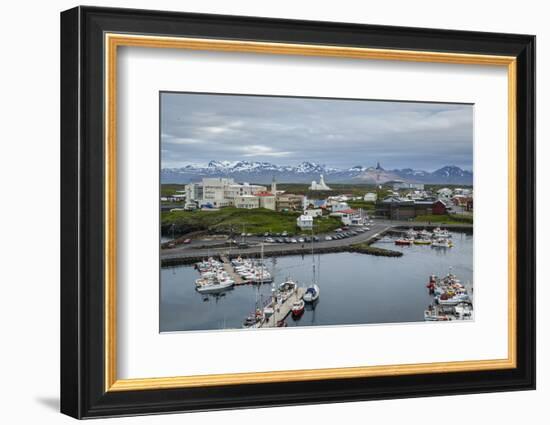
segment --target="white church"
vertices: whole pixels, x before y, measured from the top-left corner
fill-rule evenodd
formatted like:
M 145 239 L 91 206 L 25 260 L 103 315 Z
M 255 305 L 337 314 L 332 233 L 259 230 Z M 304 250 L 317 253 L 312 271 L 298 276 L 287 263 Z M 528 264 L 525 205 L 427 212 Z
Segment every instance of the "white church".
M 309 189 L 311 190 L 324 191 L 328 191 L 333 190 L 325 183 L 324 178 L 324 177 L 321 173 L 319 183 L 317 183 L 314 179 L 314 182 L 313 180 Z

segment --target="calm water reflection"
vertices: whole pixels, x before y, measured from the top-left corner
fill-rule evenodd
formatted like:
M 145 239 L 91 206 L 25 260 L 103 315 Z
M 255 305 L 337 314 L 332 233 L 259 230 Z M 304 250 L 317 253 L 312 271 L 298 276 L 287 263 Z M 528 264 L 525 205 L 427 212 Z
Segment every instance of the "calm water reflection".
M 315 260 L 320 271 L 319 283 L 321 294 L 317 304 L 309 307 L 300 319 L 294 320 L 289 316 L 286 320 L 289 326 L 334 325 L 423 321 L 423 311 L 432 301 L 425 287 L 430 274 L 444 275 L 452 265 L 454 274 L 471 287 L 473 276 L 473 236 L 462 233 L 453 233 L 454 248 L 442 249 L 425 246 L 397 247 L 392 244 L 374 244 L 383 248 L 403 251 L 404 255 L 399 258 L 376 257 L 362 254 L 344 253 L 315 255 Z M 203 330 L 241 328 L 243 320 L 255 307 L 257 301 L 269 297 L 271 286 L 267 284 L 261 286 L 243 285 L 218 295 L 201 295 L 194 290 L 194 281 L 200 276 L 192 266 L 178 266 L 161 269 L 160 331 Z M 264 261 L 274 274 L 276 283 L 282 282 L 288 275 L 305 286 L 312 281 L 312 256 L 289 256 L 276 258 L 268 258 Z

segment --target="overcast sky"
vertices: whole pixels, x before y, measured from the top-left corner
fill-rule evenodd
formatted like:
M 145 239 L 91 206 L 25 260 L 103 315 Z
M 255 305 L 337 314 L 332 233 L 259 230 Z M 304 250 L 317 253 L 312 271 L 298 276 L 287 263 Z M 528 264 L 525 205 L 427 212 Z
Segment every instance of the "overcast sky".
M 266 161 L 280 165 L 295 165 L 305 160 L 340 168 L 347 168 L 357 165 L 370 166 L 379 161 L 385 169 L 412 168 L 432 171 L 446 165 L 455 165 L 471 171 L 473 156 L 473 109 L 471 105 L 319 99 L 309 98 L 273 97 L 172 93 L 161 93 L 161 139 L 162 167 L 179 167 L 189 164 L 206 164 L 211 160 L 230 160 Z

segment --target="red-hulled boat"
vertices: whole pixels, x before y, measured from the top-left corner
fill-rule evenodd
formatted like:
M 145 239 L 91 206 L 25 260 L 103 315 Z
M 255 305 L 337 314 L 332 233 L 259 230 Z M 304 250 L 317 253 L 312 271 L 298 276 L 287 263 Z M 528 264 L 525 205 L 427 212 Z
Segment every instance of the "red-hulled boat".
M 398 239 L 396 240 L 395 241 L 395 245 L 405 245 L 409 246 L 410 245 L 414 242 L 413 241 L 409 239 Z
M 301 316 L 304 312 L 305 307 L 305 303 L 303 300 L 299 300 L 294 303 L 291 310 L 293 317 L 297 317 Z

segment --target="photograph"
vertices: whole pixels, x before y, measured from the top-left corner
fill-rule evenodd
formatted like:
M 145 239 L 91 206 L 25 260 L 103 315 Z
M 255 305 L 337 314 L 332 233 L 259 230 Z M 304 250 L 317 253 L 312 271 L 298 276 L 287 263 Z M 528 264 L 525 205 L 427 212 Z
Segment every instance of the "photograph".
M 160 332 L 246 329 L 474 320 L 473 245 L 473 105 L 467 104 L 174 92 L 160 92 Z

